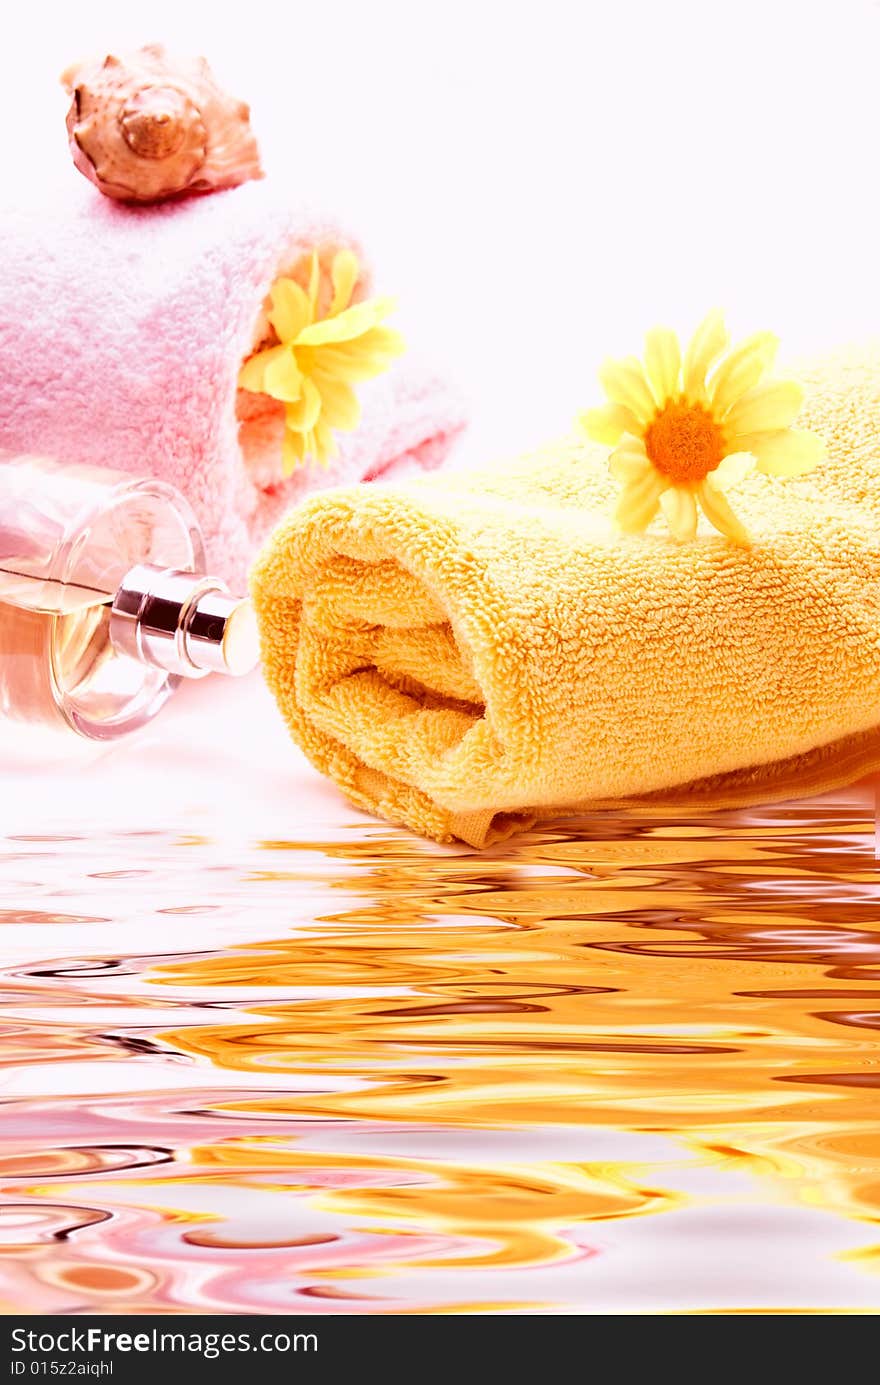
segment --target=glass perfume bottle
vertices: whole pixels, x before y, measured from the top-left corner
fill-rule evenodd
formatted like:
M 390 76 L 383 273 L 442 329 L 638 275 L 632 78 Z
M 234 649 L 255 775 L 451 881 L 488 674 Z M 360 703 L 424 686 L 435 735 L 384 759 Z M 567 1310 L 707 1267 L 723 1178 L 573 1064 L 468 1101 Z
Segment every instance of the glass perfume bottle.
M 221 580 L 205 574 L 202 534 L 187 502 L 167 483 L 84 466 L 64 465 L 46 459 L 0 453 L 0 716 L 12 722 L 71 729 L 88 739 L 109 740 L 134 730 L 152 718 L 184 678 L 199 678 L 210 672 L 247 673 L 257 662 L 256 630 L 249 602 L 232 596 Z

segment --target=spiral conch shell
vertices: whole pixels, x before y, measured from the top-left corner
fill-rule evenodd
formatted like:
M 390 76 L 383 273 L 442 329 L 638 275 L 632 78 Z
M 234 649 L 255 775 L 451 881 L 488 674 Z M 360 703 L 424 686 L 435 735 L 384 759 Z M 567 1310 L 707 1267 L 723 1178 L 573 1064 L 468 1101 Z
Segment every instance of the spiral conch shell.
M 150 45 L 124 57 L 112 56 L 67 70 L 61 80 L 73 98 L 66 122 L 75 166 L 108 197 L 133 202 L 153 202 L 190 193 L 201 193 L 229 187 L 262 175 L 256 141 L 249 127 L 249 106 L 228 96 L 219 88 L 205 60 L 170 58 L 161 45 Z

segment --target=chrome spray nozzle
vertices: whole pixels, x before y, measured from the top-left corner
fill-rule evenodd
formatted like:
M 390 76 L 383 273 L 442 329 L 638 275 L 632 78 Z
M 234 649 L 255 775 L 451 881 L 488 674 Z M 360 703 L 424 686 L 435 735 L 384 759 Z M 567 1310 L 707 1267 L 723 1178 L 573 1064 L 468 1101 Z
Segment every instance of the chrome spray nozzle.
M 233 597 L 220 579 L 187 571 L 142 564 L 131 569 L 122 580 L 112 604 L 109 634 L 116 651 L 183 677 L 198 678 L 214 671 L 238 676 L 252 671 L 259 659 L 256 621 L 249 599 Z

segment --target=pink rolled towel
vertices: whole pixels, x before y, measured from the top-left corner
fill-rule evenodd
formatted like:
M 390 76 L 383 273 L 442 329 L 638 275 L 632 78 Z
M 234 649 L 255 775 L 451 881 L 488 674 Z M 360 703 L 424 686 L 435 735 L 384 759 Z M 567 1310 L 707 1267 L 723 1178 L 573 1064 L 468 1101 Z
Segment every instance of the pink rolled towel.
M 281 468 L 282 412 L 263 397 L 238 390 L 238 372 L 265 330 L 264 301 L 273 282 L 316 250 L 325 266 L 337 249 L 360 247 L 336 222 L 280 200 L 268 181 L 155 207 L 130 208 L 108 200 L 77 178 L 51 206 L 0 213 L 0 448 L 41 453 L 165 478 L 187 495 L 204 529 L 211 567 L 240 584 L 255 549 L 270 527 L 301 497 L 324 486 L 388 477 L 441 462 L 464 421 L 459 398 L 433 374 L 402 357 L 386 375 L 357 387 L 364 411 L 355 432 L 338 434 L 339 455 L 324 469 L 311 462 L 284 479 Z M 358 297 L 370 289 L 367 276 L 359 284 Z

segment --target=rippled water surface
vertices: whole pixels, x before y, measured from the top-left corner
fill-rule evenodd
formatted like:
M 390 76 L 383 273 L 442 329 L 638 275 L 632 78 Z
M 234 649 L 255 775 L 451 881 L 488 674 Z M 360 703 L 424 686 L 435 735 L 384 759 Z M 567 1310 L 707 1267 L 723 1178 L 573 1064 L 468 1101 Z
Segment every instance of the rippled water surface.
M 179 831 L 6 837 L 0 857 L 0 1298 L 6 1311 L 427 1312 L 875 1312 L 880 1304 L 880 883 L 866 811 L 841 800 L 688 820 L 601 817 L 533 832 L 489 853 L 439 848 L 377 826 L 350 828 L 330 842 L 206 840 Z

